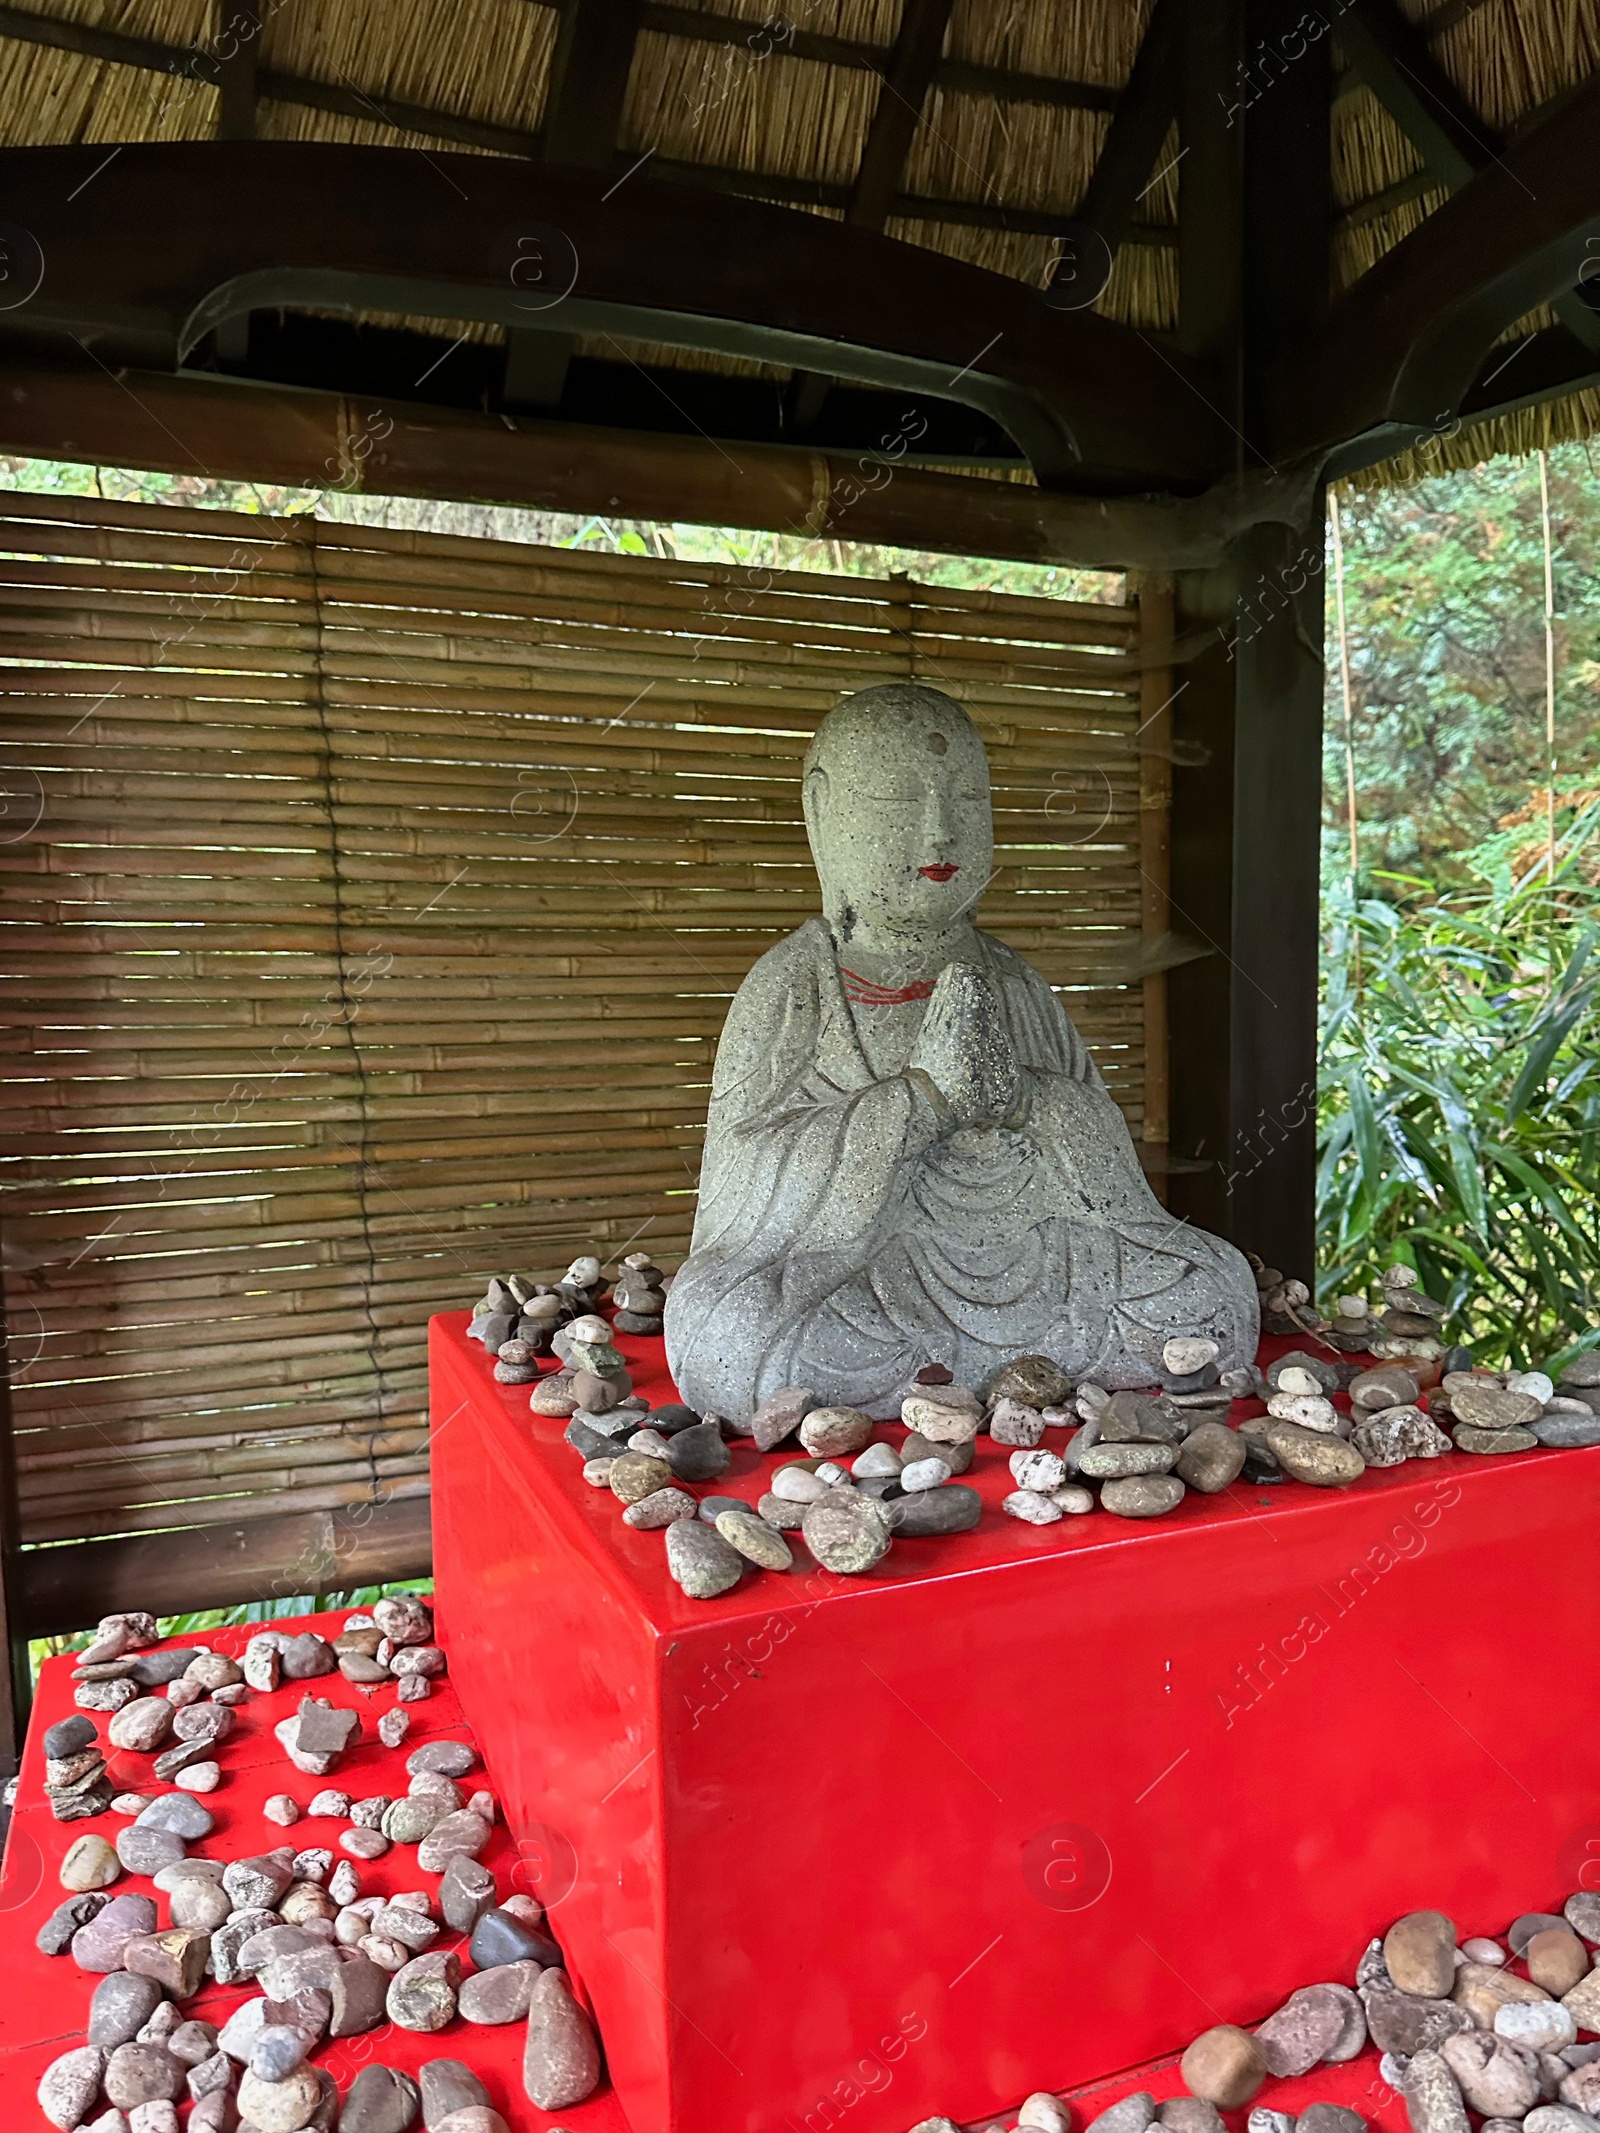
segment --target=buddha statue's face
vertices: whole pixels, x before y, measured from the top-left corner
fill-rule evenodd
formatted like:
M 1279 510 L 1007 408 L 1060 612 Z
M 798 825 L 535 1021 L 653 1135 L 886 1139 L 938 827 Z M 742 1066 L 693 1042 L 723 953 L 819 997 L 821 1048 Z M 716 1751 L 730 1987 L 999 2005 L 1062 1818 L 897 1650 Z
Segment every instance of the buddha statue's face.
M 939 691 L 911 685 L 891 685 L 847 698 L 821 727 L 808 757 L 804 791 L 806 823 L 830 923 L 841 945 L 856 934 L 934 937 L 974 909 L 992 871 L 993 837 L 989 775 L 983 742 L 962 707 Z

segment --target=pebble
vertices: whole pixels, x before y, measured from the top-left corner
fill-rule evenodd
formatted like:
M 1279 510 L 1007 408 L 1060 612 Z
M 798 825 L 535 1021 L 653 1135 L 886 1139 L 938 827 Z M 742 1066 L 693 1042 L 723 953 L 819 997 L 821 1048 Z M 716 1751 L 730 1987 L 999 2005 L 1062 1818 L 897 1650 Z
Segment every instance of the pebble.
M 1569 1897 L 1563 1907 L 1563 1919 L 1591 1946 L 1600 1944 L 1600 1894 L 1580 1890 Z
M 136 1894 L 124 1894 L 114 1898 L 73 1936 L 70 1955 L 83 1971 L 108 1973 L 120 1969 L 124 1947 L 135 1937 L 155 1930 L 157 1923 L 156 1905 L 149 1897 Z
M 830 1458 L 844 1458 L 863 1449 L 871 1439 L 873 1424 L 868 1416 L 857 1409 L 841 1406 L 827 1406 L 811 1409 L 799 1426 L 799 1440 L 808 1453 Z
M 1537 1441 L 1548 1448 L 1583 1448 L 1600 1443 L 1600 1415 L 1591 1412 L 1586 1419 L 1563 1413 L 1546 1415 L 1529 1427 Z
M 1471 1963 L 1492 1967 L 1502 1965 L 1508 1960 L 1506 1950 L 1495 1940 L 1481 1936 L 1473 1936 L 1461 1943 L 1461 1952 Z
M 971 1530 L 979 1523 L 982 1511 L 982 1498 L 976 1489 L 964 1484 L 951 1482 L 937 1489 L 921 1491 L 895 1498 L 883 1506 L 892 1532 L 896 1537 L 919 1538 Z
M 495 1876 L 477 1860 L 464 1853 L 457 1853 L 452 1857 L 441 1881 L 438 1896 L 440 1910 L 446 1924 L 456 1932 L 470 1934 L 486 1911 L 493 1906 L 495 1894 Z
M 1338 2046 L 1349 2020 L 1349 2009 L 1343 1997 L 1332 1986 L 1312 1986 L 1296 1991 L 1284 2005 L 1255 2030 L 1256 2043 L 1269 2073 L 1275 2078 L 1293 2078 L 1305 2073 Z
M 1569 1925 L 1563 1921 L 1534 1934 L 1524 1947 L 1523 1959 L 1530 1978 L 1557 1999 L 1577 1985 L 1590 1969 L 1590 1959 L 1583 1943 Z
M 1319 1487 L 1348 1487 L 1366 1470 L 1359 1452 L 1337 1435 L 1304 1429 L 1292 1422 L 1273 1420 L 1266 1432 L 1267 1445 L 1285 1472 L 1295 1479 Z
M 35 1944 L 39 1953 L 52 1958 L 66 1953 L 78 1929 L 92 1920 L 110 1899 L 98 1892 L 88 1892 L 69 1898 L 57 1906 L 38 1928 Z
M 1156 2120 L 1156 2108 L 1153 2096 L 1148 2092 L 1135 2092 L 1098 2114 L 1085 2129 L 1085 2133 L 1141 2133 Z
M 1439 2051 L 1423 2050 L 1412 2057 L 1405 2071 L 1403 2089 L 1412 2133 L 1469 2133 L 1470 2123 L 1455 2076 Z
M 665 1456 L 672 1473 L 681 1481 L 702 1483 L 717 1479 L 727 1471 L 731 1462 L 731 1451 L 716 1421 L 710 1420 L 684 1428 L 665 1440 Z
M 697 1515 L 697 1500 L 681 1488 L 663 1487 L 629 1504 L 622 1514 L 624 1524 L 637 1530 L 662 1530 L 678 1520 L 695 1519 Z
M 1020 2133 L 1071 2133 L 1071 2112 L 1052 2092 L 1033 2092 L 1025 2099 L 1019 2110 L 1017 2124 Z
M 194 1763 L 174 1776 L 173 1783 L 185 1791 L 195 1795 L 206 1794 L 216 1789 L 221 1780 L 221 1767 L 215 1760 L 207 1760 Z
M 785 1465 L 776 1469 L 772 1476 L 771 1493 L 783 1501 L 806 1505 L 823 1500 L 828 1495 L 828 1485 L 820 1480 L 813 1469 L 797 1465 Z
M 909 1494 L 939 1487 L 952 1478 L 952 1469 L 942 1457 L 932 1457 L 910 1462 L 902 1467 L 899 1478 L 902 1489 Z
M 974 1441 L 938 1443 L 912 1430 L 898 1447 L 898 1456 L 902 1465 L 923 1458 L 935 1456 L 945 1459 L 957 1477 L 965 1473 L 971 1468 L 975 1450 Z
M 1189 1435 L 1179 1450 L 1174 1471 L 1186 1486 L 1203 1493 L 1219 1493 L 1229 1487 L 1242 1471 L 1247 1453 L 1246 1441 L 1238 1432 L 1221 1422 L 1207 1421 L 1199 1424 Z
M 1071 1484 L 1067 1484 L 1061 1488 L 1051 1492 L 1052 1499 L 1061 1509 L 1066 1516 L 1082 1515 L 1092 1512 L 1096 1506 L 1094 1495 L 1089 1489 Z
M 759 1452 L 768 1452 L 798 1428 L 805 1415 L 817 1404 L 815 1395 L 806 1387 L 785 1387 L 770 1393 L 759 1404 L 752 1419 L 749 1431 Z
M 1383 1959 L 1391 1980 L 1399 1990 L 1421 1998 L 1446 1998 L 1454 1987 L 1456 1934 L 1453 1921 L 1438 1911 L 1420 1911 L 1404 1915 L 1391 1926 L 1382 1943 Z
M 392 1801 L 384 1813 L 381 1825 L 382 1833 L 393 1842 L 418 1844 L 449 1811 L 443 1803 L 429 1795 L 408 1795 Z
M 1014 1453 L 1009 1462 L 1010 1473 L 1019 1490 L 1046 1493 L 1063 1485 L 1066 1479 L 1065 1463 L 1057 1453 L 1040 1450 L 1021 1450 Z
M 1295 2133 L 1366 2133 L 1367 2122 L 1360 2113 L 1350 2108 L 1327 2103 L 1316 2103 L 1308 2107 L 1295 2122 Z
M 869 1445 L 852 1461 L 851 1472 L 858 1479 L 880 1478 L 891 1479 L 899 1475 L 902 1465 L 901 1457 L 890 1444 L 879 1441 Z
M 114 1747 L 130 1752 L 154 1753 L 170 1735 L 175 1715 L 174 1708 L 164 1697 L 141 1697 L 128 1702 L 113 1714 L 107 1728 L 108 1739 Z
M 1506 1391 L 1487 1378 L 1470 1376 L 1449 1388 L 1450 1405 L 1457 1420 L 1476 1429 L 1490 1432 L 1512 1429 L 1525 1431 L 1542 1416 L 1543 1401 L 1523 1392 Z
M 947 1443 L 970 1442 L 976 1437 L 981 1413 L 976 1394 L 969 1389 L 953 1385 L 921 1385 L 902 1401 L 901 1418 L 909 1428 L 927 1438 L 937 1447 Z
M 992 1405 L 1006 1398 L 1030 1408 L 1041 1409 L 1057 1405 L 1069 1398 L 1072 1391 L 1071 1381 L 1051 1359 L 1042 1355 L 1025 1355 L 1013 1359 L 1001 1367 L 986 1387 L 986 1397 Z
M 1444 2040 L 1439 2053 L 1455 2077 L 1466 2103 L 1484 2115 L 1521 2118 L 1540 2098 L 1540 2073 L 1535 2052 L 1480 2028 Z
M 154 1798 L 145 1805 L 136 1820 L 136 1827 L 161 1830 L 189 1841 L 197 1841 L 211 1834 L 215 1826 L 214 1817 L 201 1802 L 181 1790 Z
M 1506 1391 L 1526 1395 L 1543 1405 L 1554 1396 L 1555 1386 L 1549 1375 L 1541 1371 L 1517 1372 L 1513 1371 L 1506 1374 L 1504 1385 Z
M 186 2068 L 161 2044 L 134 2040 L 115 2047 L 106 2062 L 102 2083 L 108 2103 L 124 2111 L 153 2100 L 171 2101 L 186 2093 Z M 260 2133 L 271 2133 L 264 2126 Z
M 715 1531 L 744 1558 L 760 1567 L 779 1572 L 791 1569 L 794 1561 L 792 1550 L 781 1534 L 747 1509 L 724 1511 L 715 1520 Z
M 443 2029 L 455 2015 L 460 1975 L 459 1959 L 452 1951 L 429 1951 L 406 1962 L 387 1984 L 386 2007 L 389 2018 L 402 2028 L 413 2032 L 430 2033 Z
M 501 2026 L 524 2018 L 528 2012 L 534 1983 L 541 1973 L 541 1966 L 531 1960 L 504 1964 L 474 1974 L 463 1981 L 459 1996 L 459 2013 L 466 2022 L 482 2026 Z
M 173 1927 L 167 1930 L 135 1938 L 124 1947 L 124 1968 L 131 1973 L 153 1977 L 176 2001 L 194 1996 L 204 1979 L 211 1935 L 195 1928 Z
M 390 1840 L 379 1830 L 357 1826 L 344 1831 L 338 1840 L 340 1849 L 352 1858 L 367 1862 L 381 1858 L 390 1848 Z
M 315 2070 L 300 2065 L 280 2081 L 265 2082 L 249 2069 L 241 2076 L 236 2099 L 242 2120 L 260 2133 L 298 2133 L 310 2124 L 320 2098 L 321 2088 Z
M 148 1826 L 137 1820 L 119 1832 L 116 1841 L 117 1854 L 122 1864 L 131 1874 L 151 1875 L 185 1857 L 185 1842 L 172 1832 Z
M 74 1840 L 63 1858 L 59 1872 L 61 1886 L 78 1894 L 104 1889 L 120 1877 L 122 1866 L 117 1853 L 105 1839 L 97 1834 L 85 1834 Z
M 1306 1428 L 1324 1432 L 1337 1432 L 1340 1417 L 1329 1399 L 1319 1394 L 1303 1394 L 1280 1391 L 1273 1394 L 1267 1402 L 1268 1414 L 1277 1419 L 1287 1420 Z
M 808 1506 L 779 1496 L 768 1490 L 758 1501 L 757 1510 L 759 1517 L 766 1523 L 785 1533 L 798 1532 L 802 1524 L 805 1511 Z
M 432 1740 L 418 1747 L 408 1759 L 406 1767 L 408 1775 L 414 1778 L 426 1773 L 452 1779 L 464 1777 L 474 1768 L 477 1759 L 475 1750 L 469 1744 L 447 1740 Z
M 348 1819 L 352 1803 L 349 1795 L 336 1789 L 325 1789 L 317 1792 L 310 1801 L 307 1810 L 308 1816 L 316 1818 Z
M 119 1679 L 103 1681 L 84 1681 L 74 1690 L 74 1702 L 80 1709 L 105 1713 L 116 1713 L 138 1697 L 138 1687 L 130 1680 Z
M 399 2071 L 383 2065 L 370 2065 L 361 2069 L 345 2098 L 339 2121 L 339 2133 L 409 2133 L 418 2111 L 420 2092 L 415 2082 Z
M 543 1972 L 532 1987 L 524 2061 L 524 2085 L 529 2098 L 544 2111 L 564 2110 L 585 2100 L 598 2085 L 600 2074 L 599 2053 L 590 2021 L 572 1997 L 564 1970 L 553 1969 Z
M 1561 2003 L 1573 2017 L 1579 2029 L 1600 2034 L 1600 1970 L 1593 1970 L 1564 1996 Z
M 992 1441 L 1003 1446 L 1030 1449 L 1039 1446 L 1046 1427 L 1044 1413 L 1010 1398 L 1002 1398 L 992 1405 L 989 1417 L 989 1429 Z
M 1163 1515 L 1175 1509 L 1186 1494 L 1182 1481 L 1172 1474 L 1148 1474 L 1107 1481 L 1101 1491 L 1100 1501 L 1102 1508 L 1119 1516 L 1133 1518 L 1149 1518 Z
M 888 1552 L 891 1542 L 891 1529 L 885 1508 L 869 1499 L 835 1491 L 825 1501 L 812 1504 L 806 1511 L 800 1530 L 811 1555 L 824 1568 L 841 1575 L 859 1575 L 870 1571 Z
M 746 1559 L 714 1529 L 695 1520 L 677 1520 L 666 1529 L 666 1555 L 668 1571 L 688 1598 L 711 1599 L 731 1589 L 743 1574 Z
M 155 1979 L 118 1970 L 102 1978 L 91 1996 L 87 2027 L 87 2042 L 109 2048 L 134 2040 L 164 1999 L 161 1989 Z
M 1508 1970 L 1464 1963 L 1457 1968 L 1452 1997 L 1480 2028 L 1492 2029 L 1499 2007 L 1514 2002 L 1541 2001 L 1548 1997 L 1541 1988 Z
M 1529 1429 L 1501 1425 L 1486 1429 L 1458 1422 L 1452 1436 L 1457 1450 L 1474 1455 L 1500 1455 L 1535 1449 L 1539 1443 L 1538 1437 Z
M 293 1879 L 291 1855 L 274 1851 L 234 1860 L 225 1867 L 222 1878 L 223 1885 L 239 1909 L 274 1908 L 289 1888 Z
M 1416 1375 L 1395 1364 L 1385 1364 L 1359 1374 L 1351 1382 L 1349 1390 L 1353 1410 L 1376 1411 L 1397 1406 L 1415 1405 L 1421 1388 Z
M 46 1730 L 42 1744 L 45 1757 L 49 1760 L 62 1760 L 85 1752 L 97 1746 L 98 1734 L 92 1720 L 79 1714 L 57 1722 Z
M 1563 2104 L 1546 2104 L 1534 2108 L 1521 2122 L 1523 2133 L 1594 2133 L 1595 2119 L 1587 2113 Z
M 50 2124 L 69 2133 L 87 2119 L 99 2092 L 105 2060 L 104 2051 L 92 2046 L 83 2046 L 64 2053 L 49 2063 L 37 2086 L 37 2101 Z
M 558 1946 L 545 1935 L 535 1930 L 536 1923 L 521 1918 L 502 1906 L 485 1912 L 473 1932 L 468 1949 L 474 1966 L 479 1972 L 519 1962 L 530 1961 L 544 1967 L 560 1967 L 563 1960 Z
M 1001 1509 L 1007 1515 L 1020 1521 L 1037 1525 L 1044 1525 L 1059 1521 L 1064 1515 L 1063 1508 L 1048 1495 L 1027 1489 L 1020 1489 L 1010 1493 L 1002 1500 Z
M 385 2018 L 390 1976 L 386 1970 L 357 1954 L 341 1963 L 333 1973 L 329 1987 L 330 1999 L 328 2035 L 340 2038 L 365 2032 L 378 2026 Z
M 1216 1341 L 1204 1336 L 1173 1336 L 1164 1343 L 1161 1357 L 1166 1370 L 1175 1376 L 1191 1376 L 1217 1361 L 1221 1351 Z
M 1223 2024 L 1204 2031 L 1186 2049 L 1180 2063 L 1181 2076 L 1192 2094 L 1223 2109 L 1239 2107 L 1255 2096 L 1267 2074 L 1267 2066 L 1251 2035 L 1236 2026 Z
M 428 2133 L 510 2133 L 504 2117 L 490 2105 L 465 2107 L 431 2123 Z
M 1101 1480 L 1121 1480 L 1137 1476 L 1163 1476 L 1169 1474 L 1176 1462 L 1178 1454 L 1176 1448 L 1167 1444 L 1131 1441 L 1097 1443 L 1082 1453 L 1077 1462 L 1078 1470 L 1085 1478 Z
M 1412 1458 L 1434 1458 L 1451 1450 L 1450 1439 L 1419 1406 L 1401 1403 L 1365 1415 L 1352 1429 L 1350 1442 L 1369 1466 L 1387 1469 Z

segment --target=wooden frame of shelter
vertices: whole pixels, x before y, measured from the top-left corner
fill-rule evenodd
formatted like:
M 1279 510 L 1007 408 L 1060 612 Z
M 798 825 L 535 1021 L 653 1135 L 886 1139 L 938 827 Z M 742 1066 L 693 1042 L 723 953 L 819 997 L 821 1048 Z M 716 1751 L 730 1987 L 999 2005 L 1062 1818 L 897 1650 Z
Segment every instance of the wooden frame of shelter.
M 1589 426 L 1600 358 L 1592 263 L 1600 252 L 1600 81 L 1550 0 L 1163 0 L 1123 13 L 1089 1 L 1000 27 L 954 0 L 771 10 L 745 0 L 732 13 L 644 0 L 383 1 L 337 19 L 332 0 L 222 0 L 198 37 L 199 0 L 169 0 L 170 37 L 133 36 L 36 3 L 0 8 L 11 119 L 0 156 L 0 449 L 35 456 L 318 485 L 334 467 L 373 491 L 791 531 L 987 556 L 1128 568 L 1171 605 L 1179 689 L 1152 708 L 1205 763 L 1172 780 L 1171 920 L 1216 952 L 1170 973 L 1171 1147 L 1193 1167 L 1172 1179 L 1173 1206 L 1298 1272 L 1312 1263 L 1324 485 L 1421 446 L 1458 462 L 1508 439 L 1528 412 L 1571 433 Z M 921 442 L 884 484 L 860 480 L 909 408 Z

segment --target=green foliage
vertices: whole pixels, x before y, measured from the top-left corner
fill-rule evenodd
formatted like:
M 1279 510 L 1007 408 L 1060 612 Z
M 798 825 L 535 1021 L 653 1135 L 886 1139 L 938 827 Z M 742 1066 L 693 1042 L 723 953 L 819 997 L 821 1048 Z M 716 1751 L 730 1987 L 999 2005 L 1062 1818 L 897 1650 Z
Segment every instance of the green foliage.
M 1379 876 L 1388 898 L 1353 899 L 1347 884 L 1327 898 L 1320 1083 L 1319 1302 L 1372 1287 L 1384 1266 L 1403 1259 L 1458 1314 L 1453 1323 L 1483 1361 L 1530 1366 L 1600 1341 L 1600 889 L 1587 880 L 1600 834 L 1600 805 L 1589 805 L 1559 845 L 1553 886 L 1539 865 L 1517 877 L 1490 848 L 1487 885 L 1442 887 L 1414 877 Z

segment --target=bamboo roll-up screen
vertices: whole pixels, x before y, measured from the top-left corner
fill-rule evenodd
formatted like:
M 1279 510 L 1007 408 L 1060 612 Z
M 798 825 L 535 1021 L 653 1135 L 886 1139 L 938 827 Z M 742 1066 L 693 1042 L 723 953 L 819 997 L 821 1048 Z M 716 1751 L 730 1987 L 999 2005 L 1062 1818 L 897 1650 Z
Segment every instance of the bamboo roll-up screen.
M 756 957 L 818 907 L 798 806 L 797 768 L 814 725 L 847 687 L 914 674 L 962 698 L 988 738 L 995 776 L 998 866 L 982 916 L 1060 986 L 1137 1134 L 1143 1093 L 1138 688 L 1135 610 L 889 582 L 541 549 L 477 540 L 80 499 L 13 495 L 0 502 L 0 647 L 8 814 L 0 824 L 7 960 L 8 1290 L 18 1377 L 14 1406 L 25 1541 L 136 1533 L 293 1509 L 321 1511 L 426 1491 L 425 1323 L 430 1311 L 467 1304 L 495 1269 L 557 1274 L 576 1251 L 646 1247 L 669 1266 L 686 1250 L 712 1051 L 731 993 Z

